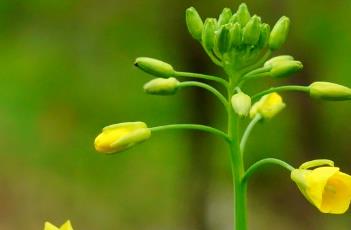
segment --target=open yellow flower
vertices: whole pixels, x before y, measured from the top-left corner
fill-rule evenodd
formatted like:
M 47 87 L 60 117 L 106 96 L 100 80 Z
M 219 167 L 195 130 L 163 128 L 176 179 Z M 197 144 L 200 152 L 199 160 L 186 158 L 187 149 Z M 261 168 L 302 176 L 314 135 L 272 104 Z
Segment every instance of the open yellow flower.
M 48 222 L 45 222 L 44 229 L 45 230 L 73 230 L 72 226 L 69 220 L 67 221 L 59 228 Z
M 297 185 L 300 190 L 309 202 L 310 202 L 315 206 L 323 213 L 340 214 L 345 213 L 348 209 L 350 204 L 351 198 L 351 176 L 339 171 L 339 168 L 331 166 L 324 166 L 311 169 L 303 167 L 307 165 L 305 164 L 298 169 L 293 170 L 291 173 L 291 178 Z M 318 166 L 318 164 L 313 164 L 309 166 L 312 167 Z
M 141 122 L 124 122 L 126 123 L 121 123 L 105 127 L 100 134 L 96 137 L 95 142 L 95 148 L 98 152 L 105 153 L 115 153 L 123 151 L 147 139 L 151 136 L 151 132 L 145 123 Z
M 283 109 L 284 109 L 286 105 L 283 101 L 282 97 L 277 93 L 271 93 L 264 96 L 257 102 L 251 107 L 250 113 L 250 117 L 252 118 L 256 116 L 256 114 L 260 114 L 263 118 L 268 119 L 269 119 L 273 117 L 277 114 Z

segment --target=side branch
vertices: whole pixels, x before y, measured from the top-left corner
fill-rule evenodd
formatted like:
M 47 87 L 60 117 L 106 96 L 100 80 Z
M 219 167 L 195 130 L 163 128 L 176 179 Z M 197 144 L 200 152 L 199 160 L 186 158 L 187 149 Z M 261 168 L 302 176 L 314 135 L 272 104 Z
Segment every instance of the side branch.
M 176 72 L 175 75 L 177 77 L 189 77 L 201 79 L 209 80 L 217 82 L 225 86 L 226 87 L 228 87 L 228 82 L 225 80 L 219 77 L 214 76 L 210 75 L 201 74 L 197 73 L 185 72 Z
M 273 87 L 267 90 L 261 92 L 253 96 L 252 99 L 253 100 L 259 99 L 261 97 L 267 94 L 274 92 L 288 91 L 292 91 L 309 92 L 309 88 L 308 86 L 290 85 L 286 85 L 288 86 Z

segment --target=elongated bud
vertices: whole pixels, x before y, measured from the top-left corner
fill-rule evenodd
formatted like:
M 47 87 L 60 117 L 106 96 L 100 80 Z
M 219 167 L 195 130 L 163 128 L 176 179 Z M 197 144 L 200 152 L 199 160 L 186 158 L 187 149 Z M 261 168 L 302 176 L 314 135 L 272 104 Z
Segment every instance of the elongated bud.
M 170 95 L 175 94 L 178 88 L 179 82 L 176 78 L 171 77 L 171 78 L 166 79 L 162 78 L 157 78 L 152 80 L 148 82 L 144 85 L 144 91 L 149 94 L 158 95 Z
M 285 42 L 286 41 L 289 30 L 290 24 L 290 20 L 288 17 L 284 16 L 277 21 L 277 22 L 273 28 L 271 33 L 270 36 L 269 42 L 269 46 L 271 50 L 276 50 L 282 47 L 282 46 Z
M 274 64 L 272 64 L 272 68 L 270 72 L 272 77 L 279 78 L 283 78 L 300 71 L 303 67 L 302 63 L 300 61 L 296 61 L 292 60 L 293 61 L 284 61 L 274 62 Z
M 222 55 L 223 54 L 225 53 L 230 49 L 231 43 L 231 36 L 230 32 L 229 25 L 226 25 L 225 27 L 224 25 L 219 33 L 217 43 L 218 49 Z
M 256 45 L 259 39 L 260 35 L 260 25 L 261 21 L 259 17 L 255 15 L 249 20 L 249 21 L 246 25 L 243 30 L 243 40 L 244 44 L 251 45 Z
M 234 111 L 241 117 L 247 116 L 249 114 L 251 106 L 251 97 L 246 94 L 242 92 L 240 92 L 238 93 L 233 95 L 231 99 L 231 103 Z
M 207 18 L 204 25 L 204 29 L 202 35 L 202 42 L 204 46 L 207 50 L 209 50 L 213 49 L 215 45 L 215 41 L 216 37 L 215 32 L 217 25 L 216 19 L 212 18 Z
M 219 17 L 218 21 L 218 25 L 224 25 L 228 23 L 232 16 L 232 12 L 230 8 L 224 8 L 222 12 Z
M 247 6 L 245 3 L 241 3 L 239 7 L 236 14 L 238 19 L 238 21 L 241 25 L 243 27 L 247 24 L 251 17 Z
M 140 57 L 136 59 L 134 65 L 145 72 L 158 77 L 170 77 L 175 75 L 175 71 L 171 65 L 162 61 L 156 59 L 145 57 Z
M 293 57 L 289 55 L 279 55 L 281 56 L 277 56 L 272 58 L 265 62 L 264 66 L 266 67 L 272 65 L 273 65 L 279 62 L 284 61 L 289 61 L 294 60 L 294 57 Z
M 231 37 L 230 35 L 231 39 L 231 47 L 235 47 L 233 48 L 240 46 L 242 42 L 242 31 L 241 27 L 239 23 L 235 23 L 231 28 L 230 31 Z
M 265 47 L 268 43 L 270 32 L 270 26 L 267 24 L 265 23 L 260 25 L 260 35 L 257 46 L 260 48 L 261 48 Z
M 251 107 L 250 113 L 250 117 L 253 118 L 257 115 L 255 114 L 260 114 L 263 118 L 268 119 L 270 119 L 279 113 L 286 106 L 282 99 L 282 97 L 277 93 L 271 93 L 264 96 L 257 102 Z
M 108 154 L 113 153 L 117 153 L 123 151 L 132 147 L 137 144 L 146 140 L 151 136 L 151 132 L 145 123 L 141 122 L 124 122 L 126 123 L 121 123 L 105 127 L 100 134 L 96 137 L 95 142 L 95 149 L 99 152 Z
M 186 22 L 188 30 L 192 37 L 197 40 L 200 41 L 202 37 L 203 26 L 203 22 L 200 16 L 194 7 L 191 7 L 186 10 Z
M 310 91 L 310 95 L 315 98 L 326 100 L 337 101 L 347 100 L 351 100 L 351 89 L 347 87 L 338 84 L 327 82 L 313 82 L 309 87 Z

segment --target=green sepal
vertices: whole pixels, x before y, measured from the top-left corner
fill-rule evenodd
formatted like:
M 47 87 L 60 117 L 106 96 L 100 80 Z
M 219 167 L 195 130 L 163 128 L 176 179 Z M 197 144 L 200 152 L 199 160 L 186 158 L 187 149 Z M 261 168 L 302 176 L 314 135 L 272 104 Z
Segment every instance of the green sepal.
M 215 32 L 217 27 L 217 22 L 215 18 L 207 18 L 205 21 L 202 36 L 202 43 L 205 48 L 209 51 L 213 49 L 215 45 L 216 36 Z
M 244 28 L 243 31 L 243 43 L 249 45 L 256 45 L 259 39 L 260 35 L 260 28 L 261 20 L 259 16 L 254 15 L 248 22 Z
M 217 45 L 219 52 L 222 54 L 226 53 L 230 48 L 231 44 L 231 40 L 230 27 L 229 25 L 226 25 L 221 28 L 221 29 L 218 36 Z
M 236 13 L 238 21 L 241 25 L 243 27 L 247 24 L 251 17 L 247 6 L 245 3 L 242 3 L 238 8 L 237 12 Z
M 220 26 L 224 25 L 228 23 L 232 16 L 232 12 L 230 8 L 224 8 L 222 12 L 219 17 L 218 21 L 218 25 Z
M 260 35 L 257 46 L 260 48 L 262 48 L 266 46 L 268 44 L 270 32 L 270 26 L 268 24 L 264 23 L 260 25 Z
M 239 23 L 235 23 L 230 29 L 231 39 L 231 47 L 235 47 L 233 48 L 240 46 L 242 43 L 242 31 L 241 27 Z

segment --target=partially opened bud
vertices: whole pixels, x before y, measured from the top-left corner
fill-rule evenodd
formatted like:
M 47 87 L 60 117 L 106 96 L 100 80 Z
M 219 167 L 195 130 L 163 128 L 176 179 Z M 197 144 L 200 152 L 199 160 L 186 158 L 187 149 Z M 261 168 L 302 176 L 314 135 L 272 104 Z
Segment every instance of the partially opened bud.
M 254 15 L 249 21 L 246 25 L 243 30 L 243 40 L 244 44 L 251 45 L 256 45 L 259 39 L 260 35 L 260 28 L 261 20 L 258 16 Z
M 284 16 L 277 21 L 271 32 L 269 42 L 269 46 L 271 50 L 276 50 L 282 47 L 282 46 L 285 42 L 286 41 L 289 30 L 290 24 L 290 20 L 288 17 Z
M 160 95 L 168 95 L 175 94 L 178 88 L 179 82 L 177 79 L 172 77 L 173 78 L 166 78 L 168 79 L 161 78 L 157 78 L 152 80 L 148 82 L 144 85 L 144 91 L 149 94 Z
M 228 23 L 232 16 L 232 12 L 230 8 L 224 8 L 222 12 L 219 17 L 218 21 L 218 25 L 224 25 Z
M 188 30 L 192 37 L 197 40 L 201 40 L 203 28 L 203 22 L 200 16 L 194 7 L 191 7 L 186 10 L 186 22 Z
M 212 18 L 207 18 L 204 25 L 204 29 L 202 35 L 202 42 L 204 46 L 207 50 L 211 50 L 214 48 L 216 39 L 215 33 L 217 25 L 216 19 Z
M 240 23 L 242 27 L 244 27 L 248 21 L 249 21 L 251 16 L 250 15 L 247 5 L 245 3 L 241 3 L 236 13 L 238 22 Z
M 258 114 L 260 114 L 263 118 L 268 119 L 272 118 L 273 117 L 281 111 L 286 106 L 282 99 L 282 97 L 277 93 L 271 93 L 264 96 L 257 102 L 251 107 L 250 113 L 250 117 L 253 118 Z
M 339 167 L 316 165 L 316 162 L 312 162 L 311 167 L 318 167 L 313 169 L 306 168 L 306 163 L 299 168 L 292 171 L 291 174 L 291 178 L 297 185 L 299 189 L 309 202 L 319 209 L 322 213 L 341 214 L 346 212 L 349 207 L 351 199 L 351 176 L 348 175 L 339 171 Z M 326 164 L 329 165 L 328 161 Z
M 121 123 L 105 127 L 100 134 L 96 137 L 95 142 L 95 149 L 99 152 L 108 154 L 113 153 L 117 153 L 125 150 L 132 147 L 137 144 L 146 140 L 151 136 L 151 132 L 145 123 L 141 122 L 124 122 L 126 123 Z
M 226 25 L 225 27 L 224 25 L 219 33 L 217 43 L 218 49 L 221 54 L 223 54 L 227 52 L 230 48 L 231 44 L 231 37 L 229 25 Z
M 319 98 L 319 99 L 335 101 L 347 100 L 351 100 L 351 89 L 347 87 L 338 84 L 327 82 L 313 82 L 309 87 L 310 91 L 310 95 L 315 98 Z
M 240 92 L 238 93 L 233 95 L 231 99 L 231 103 L 234 111 L 241 117 L 247 116 L 249 114 L 251 106 L 251 97 L 246 94 L 242 92 Z
M 171 65 L 162 61 L 156 59 L 145 57 L 140 57 L 135 60 L 135 66 L 144 71 L 145 72 L 158 77 L 170 77 L 175 75 L 175 71 Z
M 70 222 L 71 221 L 68 221 L 65 223 L 59 228 L 48 222 L 45 222 L 44 229 L 45 230 L 73 230 L 73 228 Z
M 281 56 L 277 56 L 272 58 L 265 62 L 264 66 L 266 66 L 264 67 L 270 66 L 282 61 L 289 61 L 294 60 L 294 57 L 293 57 L 289 55 L 279 55 Z
M 303 67 L 302 63 L 300 61 L 296 61 L 292 60 L 293 61 L 284 61 L 274 62 L 270 71 L 272 77 L 280 78 L 285 77 L 300 71 Z

